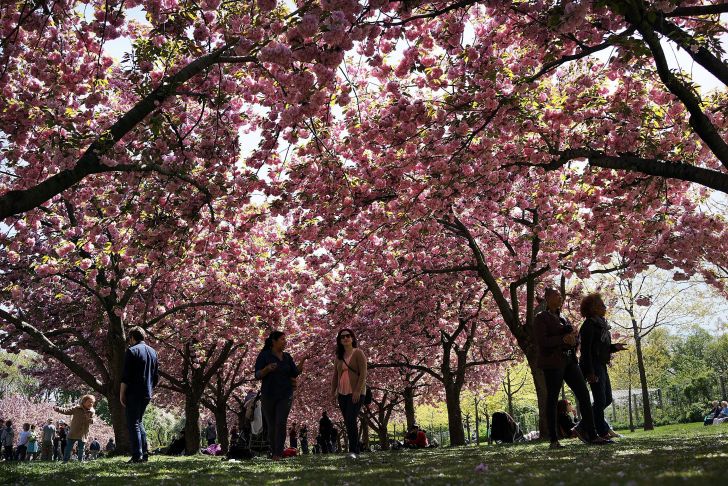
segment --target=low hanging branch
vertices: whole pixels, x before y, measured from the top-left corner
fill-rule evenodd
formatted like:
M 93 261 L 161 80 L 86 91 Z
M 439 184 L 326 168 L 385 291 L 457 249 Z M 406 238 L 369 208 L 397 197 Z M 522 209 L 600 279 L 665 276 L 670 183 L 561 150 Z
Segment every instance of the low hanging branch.
M 35 208 L 73 186 L 89 175 L 122 170 L 131 170 L 129 166 L 120 168 L 103 165 L 100 159 L 106 154 L 125 136 L 129 133 L 162 103 L 176 94 L 178 87 L 210 67 L 223 61 L 223 55 L 235 45 L 233 41 L 192 62 L 175 74 L 162 80 L 159 85 L 114 123 L 111 127 L 96 138 L 77 161 L 72 169 L 63 170 L 39 183 L 25 189 L 10 191 L 0 196 L 0 220 Z M 239 63 L 257 62 L 256 56 L 236 56 L 234 62 Z

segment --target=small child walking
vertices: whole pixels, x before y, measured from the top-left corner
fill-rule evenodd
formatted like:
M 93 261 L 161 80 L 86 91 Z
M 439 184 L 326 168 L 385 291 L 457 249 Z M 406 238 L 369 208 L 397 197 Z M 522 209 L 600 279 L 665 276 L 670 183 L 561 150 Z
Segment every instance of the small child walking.
M 68 432 L 67 441 L 63 457 L 63 462 L 67 463 L 70 459 L 74 443 L 78 443 L 77 452 L 79 462 L 83 461 L 84 453 L 84 447 L 88 437 L 90 425 L 94 422 L 95 411 L 93 407 L 95 403 L 95 397 L 92 395 L 84 395 L 81 399 L 79 404 L 73 407 L 67 408 L 54 407 L 54 410 L 59 413 L 72 416 L 70 427 L 70 431 Z

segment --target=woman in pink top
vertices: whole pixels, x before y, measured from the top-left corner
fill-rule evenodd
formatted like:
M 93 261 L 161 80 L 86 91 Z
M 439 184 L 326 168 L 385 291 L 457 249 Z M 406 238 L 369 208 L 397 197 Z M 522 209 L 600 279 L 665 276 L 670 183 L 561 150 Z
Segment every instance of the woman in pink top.
M 367 367 L 366 355 L 358 348 L 355 334 L 349 329 L 341 329 L 337 335 L 336 358 L 334 365 L 334 372 L 331 383 L 331 390 L 333 398 L 337 401 L 346 425 L 350 454 L 354 457 L 360 452 L 358 435 L 357 420 L 365 394 Z

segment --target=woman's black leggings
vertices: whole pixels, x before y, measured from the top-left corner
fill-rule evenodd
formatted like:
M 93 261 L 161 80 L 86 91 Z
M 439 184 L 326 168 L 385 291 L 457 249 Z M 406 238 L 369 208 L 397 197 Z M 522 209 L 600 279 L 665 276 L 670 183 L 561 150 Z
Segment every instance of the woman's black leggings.
M 349 448 L 349 452 L 358 454 L 360 452 L 359 447 L 359 442 L 357 421 L 364 397 L 362 395 L 356 404 L 353 403 L 351 394 L 346 395 L 338 394 L 338 402 L 346 427 Z
M 593 440 L 596 436 L 593 413 L 587 384 L 577 363 L 572 361 L 562 368 L 550 369 L 543 369 L 546 384 L 547 394 L 546 410 L 548 419 L 548 429 L 551 442 L 558 441 L 557 428 L 557 405 L 561 388 L 564 382 L 569 386 L 577 400 L 582 417 L 579 428 L 584 431 L 588 438 Z

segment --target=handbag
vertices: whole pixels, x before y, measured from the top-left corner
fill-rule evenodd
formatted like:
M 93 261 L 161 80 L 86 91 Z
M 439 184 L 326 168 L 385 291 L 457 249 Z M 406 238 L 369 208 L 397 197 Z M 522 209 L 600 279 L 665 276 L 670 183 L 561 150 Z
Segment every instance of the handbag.
M 364 398 L 363 399 L 363 403 L 364 405 L 368 405 L 372 403 L 373 398 L 372 396 L 372 392 L 370 387 L 365 385 L 365 389 L 363 394 Z M 359 372 L 355 369 L 350 366 L 346 361 L 342 359 L 342 361 L 349 369 L 353 371 L 359 376 Z

